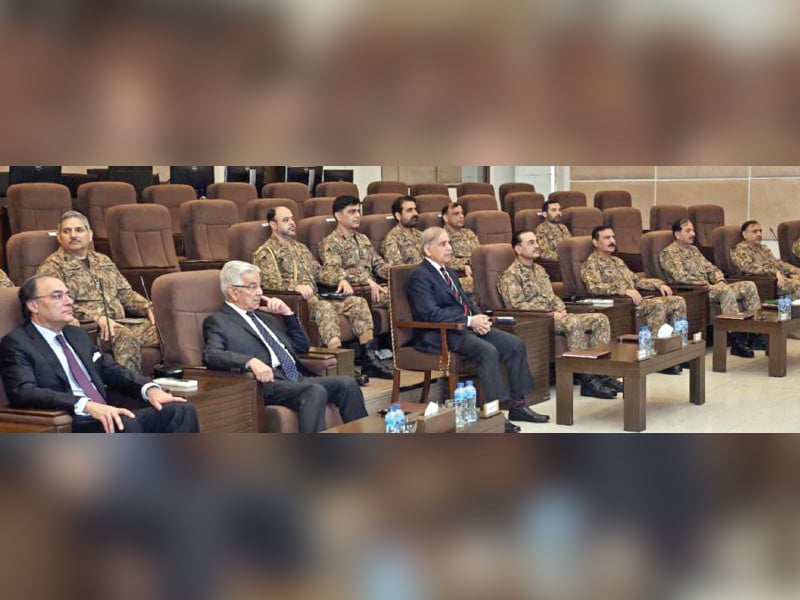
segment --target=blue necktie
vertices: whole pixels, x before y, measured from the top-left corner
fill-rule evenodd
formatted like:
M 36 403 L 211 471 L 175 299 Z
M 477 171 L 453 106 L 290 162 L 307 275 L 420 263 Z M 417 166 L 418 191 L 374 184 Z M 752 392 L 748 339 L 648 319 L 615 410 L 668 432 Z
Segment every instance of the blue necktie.
M 299 380 L 300 376 L 296 365 L 292 357 L 286 350 L 270 333 L 262 322 L 253 311 L 248 311 L 247 314 L 254 323 L 257 329 L 269 347 L 275 354 L 281 364 L 281 368 L 286 376 L 288 380 L 295 382 Z
M 441 267 L 441 272 L 446 282 L 449 287 L 451 292 L 459 303 L 461 304 L 463 313 L 466 316 L 468 316 L 470 311 L 468 304 L 464 301 L 456 286 L 451 278 L 448 273 L 446 267 Z

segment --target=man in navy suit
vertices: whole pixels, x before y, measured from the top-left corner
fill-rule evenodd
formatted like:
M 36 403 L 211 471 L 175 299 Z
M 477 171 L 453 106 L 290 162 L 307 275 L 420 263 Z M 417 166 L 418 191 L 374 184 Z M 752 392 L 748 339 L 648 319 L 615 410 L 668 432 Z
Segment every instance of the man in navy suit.
M 55 277 L 37 276 L 28 279 L 18 291 L 25 323 L 5 336 L 0 344 L 0 371 L 11 405 L 19 408 L 63 410 L 74 414 L 72 430 L 76 432 L 197 432 L 198 424 L 195 409 L 182 398 L 172 396 L 147 379 L 122 366 L 103 353 L 85 330 L 72 325 L 74 300 L 65 284 Z M 133 411 L 110 404 L 113 400 L 107 396 L 107 386 L 132 397 L 138 397 L 149 405 Z
M 489 317 L 481 312 L 460 285 L 457 274 L 446 267 L 454 257 L 448 233 L 440 227 L 431 227 L 423 232 L 422 242 L 425 259 L 411 275 L 407 292 L 414 319 L 419 321 L 430 322 L 463 323 L 467 328 L 462 331 L 447 331 L 449 349 L 477 364 L 478 380 L 486 398 L 490 400 L 510 401 L 509 419 L 513 421 L 546 422 L 550 418 L 535 412 L 525 405 L 524 396 L 534 390 L 534 383 L 527 362 L 526 346 L 518 337 L 493 328 Z M 441 349 L 440 332 L 436 330 L 415 330 L 414 345 L 417 350 L 437 354 Z M 503 383 L 500 368 L 502 363 L 507 369 L 510 391 Z
M 221 274 L 221 289 L 227 301 L 222 308 L 204 321 L 205 347 L 203 353 L 204 363 L 213 369 L 251 371 L 259 382 L 263 382 L 266 403 L 286 406 L 298 414 L 298 425 L 301 432 L 316 432 L 325 429 L 325 413 L 327 402 L 337 405 L 344 423 L 367 416 L 363 395 L 356 381 L 350 377 L 316 377 L 299 362 L 297 355 L 309 351 L 309 339 L 298 319 L 286 303 L 277 298 L 264 298 L 261 286 L 261 272 L 257 266 L 241 261 L 230 261 L 223 266 Z M 285 333 L 281 329 L 274 314 L 282 317 Z

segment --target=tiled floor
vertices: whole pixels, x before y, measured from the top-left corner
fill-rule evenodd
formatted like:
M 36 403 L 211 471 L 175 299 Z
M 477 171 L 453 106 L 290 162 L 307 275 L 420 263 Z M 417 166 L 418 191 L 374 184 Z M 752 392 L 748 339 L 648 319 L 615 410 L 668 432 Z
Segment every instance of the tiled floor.
M 706 355 L 706 403 L 698 407 L 688 402 L 689 383 L 688 370 L 679 376 L 654 374 L 647 377 L 647 433 L 730 433 L 753 432 L 800 432 L 800 341 L 789 339 L 787 350 L 788 359 L 787 376 L 783 378 L 767 377 L 767 358 L 763 351 L 756 352 L 754 360 L 728 356 L 728 373 L 713 373 L 712 368 L 712 355 L 710 347 Z M 544 425 L 518 423 L 526 433 L 623 433 L 623 414 L 622 393 L 614 400 L 603 400 L 581 396 L 576 385 L 574 399 L 574 426 L 560 426 L 555 423 L 555 388 L 551 386 L 551 400 L 535 405 L 536 411 L 551 415 L 551 422 Z M 376 380 L 363 389 L 370 408 L 388 403 L 392 382 Z M 421 380 L 415 373 L 403 373 L 402 385 L 406 386 Z

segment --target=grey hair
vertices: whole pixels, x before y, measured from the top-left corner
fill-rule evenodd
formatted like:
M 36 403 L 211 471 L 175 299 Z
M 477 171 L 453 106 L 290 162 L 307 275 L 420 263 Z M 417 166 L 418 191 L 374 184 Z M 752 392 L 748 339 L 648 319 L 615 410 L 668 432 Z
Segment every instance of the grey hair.
M 226 263 L 222 268 L 220 278 L 220 285 L 223 296 L 227 297 L 227 287 L 231 285 L 235 286 L 242 285 L 242 276 L 248 272 L 255 272 L 260 274 L 260 269 L 256 265 L 243 261 L 234 260 Z
M 88 230 L 92 230 L 88 219 L 85 215 L 78 211 L 74 210 L 69 210 L 62 214 L 58 222 L 58 229 L 60 230 L 63 222 L 68 219 L 72 218 L 76 218 L 81 220 L 87 229 Z
M 422 246 L 423 248 L 428 247 L 437 239 L 446 232 L 442 227 L 434 226 L 430 227 L 423 231 L 421 238 Z

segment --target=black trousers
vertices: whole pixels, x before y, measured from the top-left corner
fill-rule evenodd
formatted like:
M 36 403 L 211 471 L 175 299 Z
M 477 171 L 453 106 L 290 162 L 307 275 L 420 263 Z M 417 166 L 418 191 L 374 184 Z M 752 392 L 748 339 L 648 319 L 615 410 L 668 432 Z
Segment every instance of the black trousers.
M 479 336 L 469 329 L 463 336 L 462 342 L 456 353 L 474 362 L 477 367 L 477 376 L 487 401 L 498 399 L 502 402 L 511 401 L 512 406 L 526 395 L 534 390 L 534 382 L 527 363 L 527 350 L 524 342 L 516 336 L 501 330 L 493 328 L 485 336 Z M 501 364 L 507 369 L 510 391 L 506 388 L 501 375 Z
M 124 427 L 123 433 L 194 433 L 199 431 L 197 416 L 194 406 L 187 403 L 169 403 L 163 405 L 162 410 L 158 411 L 151 407 L 134 410 L 135 419 L 123 416 L 121 417 Z M 76 417 L 73 420 L 72 431 L 79 433 L 101 433 L 105 431 L 100 422 L 90 418 Z
M 264 386 L 266 404 L 285 406 L 298 414 L 298 425 L 300 433 L 311 433 L 326 430 L 325 415 L 326 405 L 330 403 L 336 405 L 344 422 L 348 422 L 367 416 L 363 395 L 356 381 L 350 377 L 337 376 L 333 377 L 303 377 L 299 382 L 292 382 L 279 377 Z

